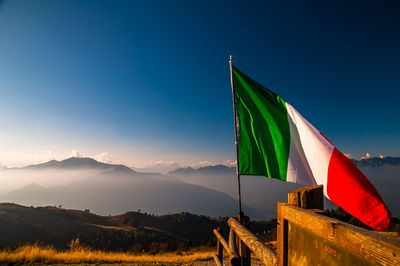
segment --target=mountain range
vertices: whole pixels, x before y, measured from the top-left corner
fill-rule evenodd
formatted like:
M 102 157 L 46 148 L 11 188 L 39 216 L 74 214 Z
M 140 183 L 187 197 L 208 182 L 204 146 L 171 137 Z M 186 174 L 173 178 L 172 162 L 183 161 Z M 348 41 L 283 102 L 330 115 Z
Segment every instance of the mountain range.
M 19 168 L 0 169 L 0 186 L 5 190 L 0 196 L 0 201 L 36 206 L 61 205 L 67 208 L 80 209 L 88 209 L 94 213 L 102 215 L 113 215 L 128 211 L 140 209 L 149 213 L 164 214 L 185 211 L 214 217 L 223 216 L 235 216 L 237 211 L 237 184 L 235 168 L 222 165 L 208 166 L 197 168 L 188 167 L 175 169 L 165 174 L 139 172 L 123 165 L 105 164 L 89 158 L 72 158 L 61 161 L 52 160 L 46 163 Z M 241 184 L 243 209 L 252 219 L 264 220 L 276 217 L 276 205 L 278 201 L 286 202 L 288 192 L 302 186 L 273 179 L 257 176 L 241 176 Z M 400 216 L 400 205 L 397 199 L 397 192 L 400 188 L 400 157 L 395 157 L 365 159 L 353 162 L 361 169 L 378 190 L 394 216 Z M 334 208 L 334 204 L 327 200 L 325 207 Z M 15 185 L 8 187 L 13 181 Z
M 46 163 L 19 168 L 0 170 L 1 182 L 18 182 L 22 180 L 31 181 L 17 188 L 0 195 L 0 202 L 11 202 L 24 205 L 43 206 L 61 205 L 67 208 L 78 209 L 88 209 L 96 214 L 107 215 L 113 215 L 127 211 L 140 209 L 149 213 L 160 214 L 174 213 L 184 211 L 216 217 L 221 216 L 236 216 L 236 200 L 225 193 L 198 185 L 186 183 L 175 177 L 152 173 L 139 173 L 123 165 L 117 165 L 101 163 L 89 158 L 71 158 L 61 161 L 50 161 Z M 253 215 L 257 216 L 256 211 L 250 208 Z
M 171 171 L 172 171 L 181 167 L 181 165 L 175 162 L 157 162 L 155 163 L 142 168 L 136 167 L 130 167 L 136 171 L 141 172 L 148 172 L 155 173 L 166 174 Z
M 397 194 L 400 189 L 400 157 L 385 157 L 383 158 L 371 158 L 359 160 L 352 160 L 358 168 L 362 171 L 378 190 L 394 216 L 400 217 L 400 205 Z M 278 180 L 257 176 L 241 176 L 241 182 L 242 198 L 243 202 L 261 212 L 269 218 L 276 216 L 276 203 L 279 201 L 283 202 L 287 201 L 287 193 L 300 187 L 300 185 L 282 182 Z M 216 166 L 209 166 L 196 169 L 190 167 L 175 169 L 167 174 L 178 177 L 185 182 L 195 184 L 225 192 L 233 197 L 237 197 L 236 178 L 235 167 L 228 167 L 221 165 Z M 326 199 L 325 204 L 325 208 L 336 208 L 336 205 Z

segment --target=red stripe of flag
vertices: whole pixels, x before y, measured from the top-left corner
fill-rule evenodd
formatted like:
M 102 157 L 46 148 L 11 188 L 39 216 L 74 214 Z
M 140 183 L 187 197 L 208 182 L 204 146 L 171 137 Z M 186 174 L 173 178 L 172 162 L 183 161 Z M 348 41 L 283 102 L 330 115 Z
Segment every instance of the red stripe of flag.
M 390 221 L 390 212 L 383 200 L 375 188 L 359 169 L 355 166 L 353 162 L 338 150 L 335 147 L 329 163 L 328 171 L 327 186 L 327 193 L 330 199 L 344 210 L 364 223 L 377 230 L 382 230 L 386 228 Z

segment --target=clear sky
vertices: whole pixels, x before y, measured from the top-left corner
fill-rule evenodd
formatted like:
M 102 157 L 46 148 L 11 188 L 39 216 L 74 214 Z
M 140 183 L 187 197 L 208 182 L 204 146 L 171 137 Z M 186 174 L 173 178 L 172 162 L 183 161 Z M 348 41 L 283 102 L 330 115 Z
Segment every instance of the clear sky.
M 39 162 L 53 158 L 59 159 L 78 154 L 125 163 L 130 166 L 144 166 L 153 161 L 174 161 L 187 165 L 201 161 L 221 162 L 235 158 L 231 92 L 228 61 L 229 54 L 233 54 L 235 65 L 252 78 L 276 92 L 289 102 L 343 152 L 359 158 L 367 152 L 373 155 L 400 156 L 400 47 L 400 5 L 398 1 L 254 1 L 30 1 L 3 1 L 0 6 L 0 165 L 16 166 Z

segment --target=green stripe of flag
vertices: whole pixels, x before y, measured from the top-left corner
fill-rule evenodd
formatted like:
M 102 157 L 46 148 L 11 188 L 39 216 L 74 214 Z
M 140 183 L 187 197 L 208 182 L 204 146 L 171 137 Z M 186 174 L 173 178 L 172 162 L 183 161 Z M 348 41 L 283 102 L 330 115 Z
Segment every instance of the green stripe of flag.
M 236 94 L 236 102 L 239 125 L 238 135 L 239 145 L 239 174 L 246 175 L 258 175 L 286 180 L 290 145 L 290 131 L 285 101 L 276 94 L 251 79 L 233 66 L 233 77 Z

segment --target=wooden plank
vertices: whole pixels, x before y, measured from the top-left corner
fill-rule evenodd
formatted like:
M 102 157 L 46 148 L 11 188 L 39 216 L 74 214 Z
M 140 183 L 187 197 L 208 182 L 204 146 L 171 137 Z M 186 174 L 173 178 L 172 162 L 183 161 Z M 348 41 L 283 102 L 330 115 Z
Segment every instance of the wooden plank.
M 282 218 L 296 223 L 320 235 L 324 236 L 329 239 L 334 239 L 334 233 L 335 227 L 339 222 L 338 220 L 320 215 L 319 215 L 312 211 L 303 209 L 283 203 L 281 203 L 277 206 L 281 209 L 280 210 Z
M 336 243 L 316 234 L 301 226 L 289 221 L 288 224 L 288 261 L 287 266 L 308 265 L 328 265 L 332 266 L 353 265 L 374 266 L 378 265 L 376 263 Z
M 333 219 L 332 218 L 320 215 L 310 210 L 307 210 L 285 204 L 279 203 L 278 208 L 281 219 L 296 223 L 302 227 L 307 229 L 324 238 L 340 245 L 364 257 L 381 265 L 400 265 L 400 241 L 380 234 Z
M 215 262 L 217 266 L 222 266 L 223 265 L 219 258 L 217 254 L 216 255 L 215 253 L 213 257 Z
M 376 262 L 381 265 L 400 265 L 400 241 L 393 239 L 389 237 L 365 230 L 358 230 L 363 228 L 355 228 L 354 226 L 350 225 L 341 224 L 336 230 L 336 242 L 349 249 L 354 251 L 368 259 Z
M 288 204 L 291 205 L 306 209 L 319 209 L 323 210 L 324 208 L 323 193 L 323 186 L 321 185 L 315 185 L 317 186 L 313 186 L 300 188 L 289 193 L 288 194 Z
M 228 221 L 229 225 L 237 235 L 244 243 L 255 255 L 257 257 L 266 265 L 276 265 L 277 261 L 277 257 L 275 252 L 259 240 L 255 235 L 242 225 L 234 218 L 230 218 Z
M 377 231 L 377 233 L 388 236 L 392 238 L 394 238 L 398 240 L 400 240 L 400 236 L 399 232 L 391 232 L 381 231 Z

